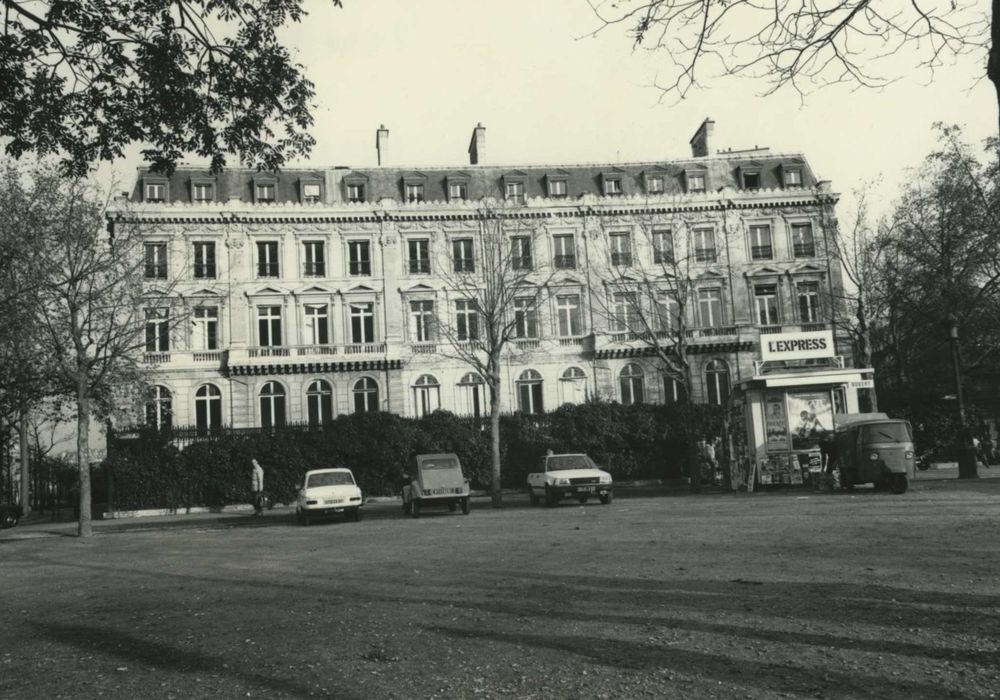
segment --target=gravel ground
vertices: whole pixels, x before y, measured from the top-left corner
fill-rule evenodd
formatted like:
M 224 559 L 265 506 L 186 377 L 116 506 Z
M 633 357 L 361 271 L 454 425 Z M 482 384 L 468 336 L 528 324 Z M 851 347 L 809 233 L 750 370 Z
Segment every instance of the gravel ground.
M 341 698 L 988 698 L 1000 696 L 1000 479 L 918 483 L 903 497 L 861 490 L 852 495 L 797 493 L 679 495 L 643 490 L 622 493 L 613 503 L 531 508 L 520 495 L 499 511 L 477 501 L 471 515 L 430 513 L 418 520 L 403 519 L 391 503 L 371 506 L 364 522 L 296 526 L 288 512 L 271 511 L 263 519 L 239 515 L 194 516 L 99 523 L 91 541 L 76 540 L 71 524 L 32 523 L 0 534 L 0 698 L 336 697 Z

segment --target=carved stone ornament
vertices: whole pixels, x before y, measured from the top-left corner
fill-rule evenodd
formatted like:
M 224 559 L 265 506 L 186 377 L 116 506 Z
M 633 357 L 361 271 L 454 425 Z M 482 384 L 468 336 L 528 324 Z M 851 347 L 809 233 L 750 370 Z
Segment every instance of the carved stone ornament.
M 244 246 L 246 242 L 246 237 L 242 235 L 231 235 L 226 238 L 225 245 L 232 250 L 241 250 Z

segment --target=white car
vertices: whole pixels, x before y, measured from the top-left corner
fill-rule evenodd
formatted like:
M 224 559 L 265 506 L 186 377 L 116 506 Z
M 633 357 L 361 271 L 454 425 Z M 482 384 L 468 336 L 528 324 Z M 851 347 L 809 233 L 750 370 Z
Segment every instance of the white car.
M 575 499 L 582 503 L 593 497 L 597 497 L 602 504 L 610 504 L 613 498 L 613 482 L 611 474 L 597 467 L 587 454 L 551 454 L 542 457 L 536 470 L 528 475 L 528 486 L 531 504 L 536 506 L 543 498 L 548 506 L 553 506 L 563 499 Z
M 357 521 L 362 519 L 363 496 L 350 469 L 342 468 L 327 468 L 308 471 L 305 475 L 303 484 L 298 493 L 296 516 L 299 524 L 308 524 L 312 519 L 337 515 L 343 515 L 345 519 Z

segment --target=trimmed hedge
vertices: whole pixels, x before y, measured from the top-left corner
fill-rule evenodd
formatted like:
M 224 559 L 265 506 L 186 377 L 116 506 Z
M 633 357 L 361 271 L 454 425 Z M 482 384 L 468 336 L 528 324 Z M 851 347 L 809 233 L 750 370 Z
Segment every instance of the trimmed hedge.
M 256 458 L 265 470 L 265 488 L 277 502 L 293 502 L 305 470 L 345 466 L 351 468 L 366 495 L 394 495 L 406 463 L 415 453 L 456 452 L 474 488 L 488 489 L 491 473 L 488 421 L 462 418 L 441 410 L 419 420 L 387 413 L 347 414 L 318 429 L 301 426 L 273 430 L 241 431 L 199 440 L 179 450 L 166 435 L 140 430 L 136 439 L 112 439 L 105 470 L 113 482 L 114 506 L 119 509 L 219 506 L 249 501 L 251 459 Z M 514 415 L 501 417 L 501 461 L 504 487 L 523 487 L 527 473 L 548 448 L 558 452 L 585 452 L 619 479 L 676 478 L 684 473 L 684 407 L 591 403 L 582 405 L 567 405 L 545 416 Z M 718 406 L 693 406 L 698 436 L 721 433 L 722 413 Z

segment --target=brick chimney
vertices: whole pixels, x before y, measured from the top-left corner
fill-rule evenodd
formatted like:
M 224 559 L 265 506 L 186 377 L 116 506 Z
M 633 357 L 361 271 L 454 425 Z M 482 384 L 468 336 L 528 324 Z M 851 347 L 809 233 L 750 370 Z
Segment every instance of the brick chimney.
M 692 157 L 705 157 L 710 155 L 710 141 L 714 127 L 714 121 L 707 117 L 702 123 L 689 142 L 692 150 Z
M 468 150 L 470 159 L 470 165 L 478 165 L 485 157 L 485 128 L 481 123 L 477 123 L 477 125 L 474 129 Z
M 388 129 L 382 124 L 377 131 L 376 136 L 376 144 L 378 165 L 381 166 L 386 163 L 388 158 L 387 149 L 387 143 L 389 135 Z

